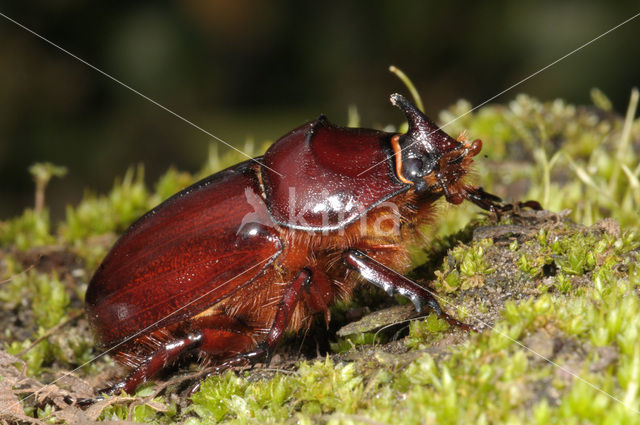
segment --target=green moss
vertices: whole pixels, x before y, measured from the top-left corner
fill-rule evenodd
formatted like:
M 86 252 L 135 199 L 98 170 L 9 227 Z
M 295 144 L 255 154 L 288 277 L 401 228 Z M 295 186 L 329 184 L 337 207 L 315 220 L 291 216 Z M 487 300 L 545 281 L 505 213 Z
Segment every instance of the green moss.
M 434 314 L 430 314 L 425 320 L 415 320 L 410 322 L 409 329 L 409 333 L 405 340 L 405 344 L 410 348 L 415 349 L 423 349 L 442 338 L 443 332 L 449 329 L 448 323 L 444 320 L 439 318 Z
M 47 341 L 43 341 L 27 351 L 21 358 L 25 362 L 27 374 L 31 376 L 38 376 L 43 372 L 42 369 L 43 364 L 52 362 L 53 358 L 53 346 Z M 6 345 L 5 348 L 8 353 L 13 355 L 17 355 L 31 346 L 33 341 L 27 339 L 23 341 L 14 341 Z M 38 334 L 42 334 L 41 329 L 33 337 L 38 338 Z
M 0 221 L 0 245 L 8 246 L 12 245 L 21 250 L 27 250 L 34 247 L 41 246 L 54 243 L 55 239 L 51 234 L 51 226 L 48 209 L 37 212 L 31 209 L 26 209 L 21 216 L 5 221 Z
M 550 249 L 556 255 L 555 262 L 564 273 L 572 275 L 580 275 L 589 270 L 592 270 L 595 265 L 597 252 L 602 250 L 604 245 L 600 242 L 606 243 L 606 241 L 597 241 L 595 236 L 582 237 L 579 233 L 571 237 L 561 239 L 551 244 Z
M 190 174 L 185 172 L 181 172 L 171 167 L 165 174 L 161 176 L 155 186 L 155 198 L 157 198 L 159 202 L 163 201 L 188 186 L 194 182 L 194 177 Z
M 130 224 L 153 206 L 149 193 L 144 183 L 144 174 L 143 167 L 139 166 L 136 172 L 131 168 L 127 171 L 122 181 L 117 181 L 108 196 L 98 196 L 87 194 L 77 207 L 67 206 L 66 220 L 61 226 L 60 233 L 64 240 L 73 243 L 91 236 L 124 230 Z
M 338 338 L 336 342 L 331 342 L 330 345 L 332 352 L 337 353 L 343 353 L 351 350 L 358 346 L 385 343 L 387 339 L 386 335 L 382 333 L 374 333 L 364 332 L 358 334 L 347 336 L 349 337 Z
M 542 272 L 542 268 L 546 262 L 544 256 L 538 256 L 533 258 L 529 258 L 526 254 L 522 254 L 519 258 L 516 263 L 522 272 L 532 277 L 539 276 Z
M 44 328 L 49 328 L 58 324 L 67 312 L 67 308 L 69 304 L 69 296 L 64 285 L 59 280 L 56 273 L 54 272 L 50 275 L 37 274 L 35 278 L 36 291 L 33 301 L 33 310 L 35 314 L 36 324 Z
M 493 244 L 492 239 L 484 239 L 479 241 L 473 241 L 470 246 L 460 244 L 454 247 L 449 253 L 447 259 L 443 264 L 442 269 L 434 272 L 437 278 L 434 287 L 440 291 L 453 292 L 459 289 L 465 290 L 472 287 L 481 286 L 483 283 L 483 276 L 492 272 L 494 270 L 488 266 L 484 258 L 485 250 Z
M 555 286 L 557 291 L 563 294 L 567 294 L 573 289 L 573 285 L 570 277 L 562 273 L 558 273 L 555 278 Z
M 55 326 L 67 317 L 69 304 L 69 296 L 65 286 L 58 278 L 55 272 L 51 274 L 41 274 L 29 269 L 26 273 L 15 274 L 5 287 L 0 289 L 0 297 L 8 308 L 13 309 L 25 303 L 29 304 L 32 315 L 28 317 L 28 323 L 23 323 L 24 328 L 36 328 L 32 339 L 36 339 L 46 334 L 47 330 Z M 63 342 L 64 347 L 46 340 L 41 342 L 27 351 L 22 357 L 26 362 L 29 375 L 40 375 L 42 365 L 49 364 L 56 358 L 61 358 L 69 344 L 76 343 L 72 336 Z M 21 341 L 12 341 L 7 344 L 6 348 L 9 353 L 16 355 L 31 346 L 31 338 Z M 11 341 L 12 335 L 6 335 Z M 84 347 L 89 347 L 85 342 Z
M 189 410 L 196 413 L 204 424 L 224 419 L 235 418 L 235 423 L 246 423 L 250 421 L 256 421 L 260 423 L 280 423 L 290 417 L 296 409 L 304 415 L 314 416 L 337 410 L 352 412 L 356 409 L 363 389 L 361 376 L 357 373 L 353 364 L 335 365 L 328 359 L 324 362 L 302 363 L 297 374 L 293 376 L 277 375 L 267 382 L 250 383 L 246 380 L 232 373 L 208 378 L 201 386 L 201 390 L 192 397 L 193 405 Z
M 173 419 L 177 412 L 175 404 L 167 404 L 163 397 L 156 397 L 150 402 L 146 402 L 129 407 L 117 404 L 113 404 L 106 407 L 101 413 L 99 419 L 103 421 L 129 421 L 137 423 L 145 423 L 164 424 L 173 423 Z

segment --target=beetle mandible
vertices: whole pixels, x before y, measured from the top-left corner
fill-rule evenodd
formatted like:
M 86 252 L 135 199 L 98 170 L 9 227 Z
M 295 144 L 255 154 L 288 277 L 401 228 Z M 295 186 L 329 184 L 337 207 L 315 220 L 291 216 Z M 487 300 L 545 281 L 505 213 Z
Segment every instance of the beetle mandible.
M 225 368 L 244 360 L 269 357 L 286 330 L 297 331 L 310 325 L 313 314 L 322 313 L 329 322 L 329 308 L 336 300 L 348 298 L 363 280 L 410 299 L 418 311 L 428 308 L 453 325 L 467 327 L 444 312 L 429 291 L 402 275 L 412 269 L 406 244 L 421 238 L 420 227 L 434 215 L 434 202 L 442 197 L 456 205 L 466 199 L 491 212 L 507 209 L 497 197 L 464 182 L 473 157 L 481 151 L 481 141 L 456 140 L 447 135 L 400 94 L 392 94 L 391 103 L 403 111 L 410 126 L 405 134 L 334 126 L 323 116 L 284 135 L 260 157 L 231 167 L 210 176 L 181 191 L 141 217 L 120 237 L 93 276 L 86 294 L 86 312 L 100 347 L 113 350 L 116 359 L 132 369 L 126 377 L 102 392 L 130 392 L 187 353 L 195 353 Z

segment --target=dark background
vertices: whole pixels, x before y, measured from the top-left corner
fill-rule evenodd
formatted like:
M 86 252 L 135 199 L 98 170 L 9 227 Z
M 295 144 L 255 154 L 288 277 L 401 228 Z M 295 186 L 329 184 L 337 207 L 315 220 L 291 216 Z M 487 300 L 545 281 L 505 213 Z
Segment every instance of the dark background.
M 328 1 L 188 0 L 169 2 L 43 0 L 0 5 L 0 11 L 223 139 L 240 147 L 249 136 L 259 141 L 273 140 L 305 121 L 325 112 L 334 123 L 346 124 L 348 104 L 357 105 L 364 127 L 401 122 L 402 117 L 388 102 L 388 94 L 406 89 L 386 68 L 394 63 L 412 77 L 425 101 L 426 110 L 432 117 L 462 97 L 477 105 L 640 11 L 637 1 L 497 1 L 475 2 L 418 1 Z M 152 182 L 171 165 L 193 172 L 203 166 L 211 138 L 91 69 L 0 16 L 0 219 L 9 218 L 33 203 L 33 184 L 26 168 L 35 161 L 49 161 L 69 168 L 68 176 L 53 182 L 47 193 L 54 218 L 63 218 L 65 204 L 79 202 L 85 189 L 103 193 L 133 164 L 144 163 L 147 182 Z M 612 99 L 617 110 L 624 112 L 630 89 L 640 81 L 640 17 L 495 100 L 506 103 L 521 91 L 543 100 L 562 98 L 574 103 L 589 103 L 590 88 L 598 87 Z

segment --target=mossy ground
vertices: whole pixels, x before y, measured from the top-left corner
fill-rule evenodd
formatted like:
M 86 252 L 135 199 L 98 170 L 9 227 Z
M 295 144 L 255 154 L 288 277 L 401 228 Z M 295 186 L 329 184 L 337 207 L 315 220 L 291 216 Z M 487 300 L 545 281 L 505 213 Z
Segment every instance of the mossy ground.
M 486 189 L 510 199 L 537 199 L 551 212 L 522 210 L 496 221 L 471 206 L 458 207 L 442 206 L 439 222 L 430 231 L 437 234 L 428 246 L 415 248 L 416 269 L 411 277 L 430 283 L 447 311 L 479 329 L 471 333 L 452 328 L 433 316 L 414 321 L 410 304 L 390 307 L 391 301 L 377 291 L 364 290 L 350 305 L 337 305 L 329 332 L 320 326 L 305 337 L 291 337 L 279 350 L 271 365 L 207 378 L 190 398 L 188 392 L 204 372 L 192 364 L 139 390 L 134 397 L 114 397 L 85 409 L 69 404 L 65 396 L 86 397 L 121 371 L 110 359 L 96 350 L 83 313 L 82 299 L 89 277 L 116 238 L 134 219 L 176 191 L 203 176 L 243 159 L 234 153 L 212 153 L 203 170 L 195 175 L 170 169 L 152 188 L 145 185 L 141 167 L 127 173 L 107 195 L 88 194 L 79 205 L 68 207 L 65 221 L 51 224 L 45 204 L 25 211 L 22 216 L 0 222 L 0 318 L 3 346 L 0 355 L 0 423 L 71 423 L 98 420 L 121 420 L 166 423 L 328 423 L 332 424 L 583 423 L 640 423 L 640 265 L 640 217 L 640 120 L 634 120 L 637 91 L 625 118 L 614 114 L 602 93 L 594 91 L 594 106 L 571 106 L 559 100 L 543 103 L 522 95 L 507 105 L 487 106 L 467 115 L 446 129 L 454 135 L 466 128 L 471 137 L 483 139 L 485 158 L 478 158 L 475 177 Z M 463 100 L 439 116 L 442 123 L 471 109 Z M 244 148 L 256 155 L 267 146 Z M 352 324 L 336 334 L 337 327 Z

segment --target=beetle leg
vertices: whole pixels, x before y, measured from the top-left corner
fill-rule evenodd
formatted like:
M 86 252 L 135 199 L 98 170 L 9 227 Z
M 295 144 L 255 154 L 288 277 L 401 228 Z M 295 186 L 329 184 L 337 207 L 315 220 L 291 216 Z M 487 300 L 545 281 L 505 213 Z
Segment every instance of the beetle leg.
M 99 392 L 102 396 L 122 392 L 132 393 L 140 385 L 171 364 L 187 352 L 198 349 L 211 354 L 222 353 L 231 349 L 234 342 L 238 345 L 232 349 L 237 350 L 243 346 L 250 346 L 250 340 L 233 331 L 220 329 L 215 327 L 222 318 L 213 316 L 210 321 L 212 327 L 193 332 L 184 337 L 173 339 L 162 346 L 147 357 L 123 380 Z M 271 353 L 281 338 L 290 320 L 304 286 L 309 284 L 311 279 L 311 272 L 303 268 L 288 285 L 278 307 L 275 319 L 265 340 L 253 350 L 243 352 L 219 365 L 216 371 L 222 371 L 243 362 L 253 363 L 259 358 L 266 356 L 268 361 Z
M 501 204 L 502 199 L 494 195 L 487 192 L 481 187 L 471 187 L 463 191 L 463 196 L 470 201 L 482 208 L 489 211 L 494 212 L 500 213 L 505 211 L 505 206 Z
M 529 208 L 535 210 L 541 210 L 542 206 L 536 201 L 517 202 L 514 204 L 502 204 L 502 199 L 494 195 L 487 192 L 481 187 L 472 187 L 466 189 L 463 193 L 464 197 L 475 204 L 484 209 L 496 213 L 499 217 L 501 213 L 513 210 L 515 208 Z
M 467 330 L 473 329 L 472 327 L 457 320 L 444 312 L 432 294 L 424 288 L 365 254 L 364 252 L 354 249 L 349 249 L 343 253 L 343 260 L 348 267 L 360 273 L 365 280 L 381 288 L 390 295 L 397 293 L 411 300 L 418 312 L 421 312 L 423 308 L 423 303 L 441 318 L 445 320 L 452 325 Z
M 275 319 L 269 332 L 264 342 L 269 352 L 273 350 L 280 340 L 285 330 L 288 325 L 301 293 L 302 289 L 306 286 L 310 284 L 312 275 L 308 269 L 302 269 L 289 284 L 279 304 Z
M 273 323 L 265 339 L 254 349 L 250 351 L 242 353 L 237 356 L 226 361 L 217 368 L 218 372 L 234 366 L 242 362 L 254 363 L 258 359 L 265 358 L 266 363 L 269 363 L 272 352 L 282 337 L 290 321 L 292 315 L 299 300 L 304 287 L 310 284 L 312 275 L 309 269 L 302 269 L 288 285 L 277 308 L 277 312 Z
M 160 348 L 145 358 L 140 365 L 135 368 L 126 378 L 119 382 L 98 392 L 100 395 L 110 395 L 119 393 L 124 390 L 127 393 L 133 393 L 138 386 L 147 381 L 156 373 L 170 365 L 187 351 L 197 348 L 202 344 L 203 337 L 201 332 L 194 332 L 182 338 L 176 338 L 167 343 L 163 344 Z

